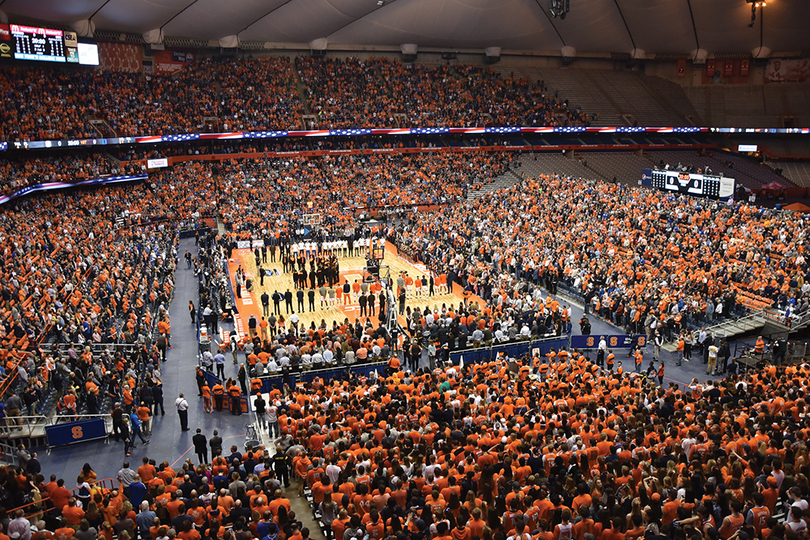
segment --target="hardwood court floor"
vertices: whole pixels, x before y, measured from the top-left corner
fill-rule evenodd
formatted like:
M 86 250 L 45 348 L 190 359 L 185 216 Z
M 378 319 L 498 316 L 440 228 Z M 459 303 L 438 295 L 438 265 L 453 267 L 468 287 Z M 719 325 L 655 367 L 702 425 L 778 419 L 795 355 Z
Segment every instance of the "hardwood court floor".
M 235 290 L 234 278 L 237 268 L 240 264 L 247 277 L 252 279 L 254 283 L 253 291 L 249 293 L 242 287 L 242 298 L 236 300 L 239 314 L 236 321 L 240 338 L 247 329 L 247 322 L 251 314 L 261 319 L 261 294 L 266 291 L 271 297 L 276 290 L 283 294 L 289 289 L 293 294 L 293 308 L 297 310 L 296 290 L 294 286 L 291 273 L 282 273 L 282 265 L 277 255 L 275 263 L 268 262 L 261 265 L 266 270 L 274 270 L 272 276 L 265 276 L 263 287 L 258 278 L 258 271 L 252 251 L 245 249 L 236 249 L 229 262 L 231 279 Z M 320 297 L 316 289 L 315 311 L 308 311 L 309 306 L 308 299 L 304 298 L 306 311 L 297 313 L 300 319 L 299 328 L 308 328 L 313 321 L 317 327 L 323 319 L 330 328 L 333 320 L 342 323 L 347 317 L 352 324 L 360 316 L 359 305 L 355 303 L 321 308 Z M 413 279 L 426 275 L 426 268 L 421 265 L 415 265 L 397 254 L 391 244 L 387 243 L 381 274 L 386 275 L 385 265 L 394 281 L 401 272 L 407 272 Z M 443 305 L 457 305 L 462 301 L 461 290 L 457 285 L 454 292 L 426 297 L 410 298 L 405 302 L 407 306 L 440 310 Z M 355 279 L 362 279 L 366 261 L 364 257 L 340 257 L 338 261 L 341 280 L 341 285 L 346 279 L 352 284 Z M 279 308 L 286 321 L 288 315 L 283 300 Z M 376 325 L 379 319 L 374 316 L 370 318 Z M 269 310 L 273 311 L 273 303 L 271 299 Z

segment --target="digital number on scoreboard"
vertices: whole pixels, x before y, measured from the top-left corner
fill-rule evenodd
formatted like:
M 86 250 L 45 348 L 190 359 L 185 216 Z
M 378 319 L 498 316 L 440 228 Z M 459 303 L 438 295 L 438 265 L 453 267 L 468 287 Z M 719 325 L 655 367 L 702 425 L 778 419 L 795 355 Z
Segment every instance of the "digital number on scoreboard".
M 12 24 L 10 28 L 15 47 L 14 58 L 20 60 L 32 60 L 56 62 L 66 62 L 63 30 L 50 29 Z

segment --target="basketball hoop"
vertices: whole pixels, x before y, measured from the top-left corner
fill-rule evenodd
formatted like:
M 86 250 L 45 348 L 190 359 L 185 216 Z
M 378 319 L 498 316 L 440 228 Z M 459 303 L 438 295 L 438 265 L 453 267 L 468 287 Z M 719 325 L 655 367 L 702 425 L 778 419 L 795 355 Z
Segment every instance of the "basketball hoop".
M 303 214 L 303 224 L 313 227 L 319 227 L 321 224 L 322 214 L 319 213 L 315 214 Z M 311 206 L 312 202 L 307 203 Z

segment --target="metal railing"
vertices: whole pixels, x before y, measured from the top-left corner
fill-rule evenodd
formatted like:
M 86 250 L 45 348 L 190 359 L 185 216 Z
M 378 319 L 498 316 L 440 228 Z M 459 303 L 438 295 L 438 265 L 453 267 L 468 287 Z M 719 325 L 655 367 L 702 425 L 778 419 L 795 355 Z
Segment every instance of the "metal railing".
M 16 448 L 13 443 L 12 440 L 6 437 L 0 437 L 0 462 L 7 464 L 14 464 L 15 454 Z
M 785 327 L 791 331 L 794 331 L 804 327 L 810 322 L 810 311 L 797 315 L 791 314 L 789 321 L 784 312 L 773 308 L 767 308 L 761 311 L 767 322 Z
M 725 337 L 729 334 L 723 331 L 725 327 L 732 326 L 741 326 L 747 323 L 758 325 L 764 324 L 766 320 L 766 314 L 762 311 L 756 311 L 737 318 L 725 319 L 712 326 L 707 327 L 707 332 L 710 332 L 714 336 Z M 693 337 L 697 334 L 699 334 L 699 330 L 696 329 L 693 333 Z

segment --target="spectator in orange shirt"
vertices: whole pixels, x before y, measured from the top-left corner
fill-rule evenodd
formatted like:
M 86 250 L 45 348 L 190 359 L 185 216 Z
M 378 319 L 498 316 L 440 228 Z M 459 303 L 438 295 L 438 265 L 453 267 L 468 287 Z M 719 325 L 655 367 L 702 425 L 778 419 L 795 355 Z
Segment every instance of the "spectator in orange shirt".
M 76 529 L 81 521 L 85 514 L 84 510 L 76 506 L 76 497 L 71 497 L 68 502 L 62 509 L 62 515 L 65 519 L 68 525 Z

